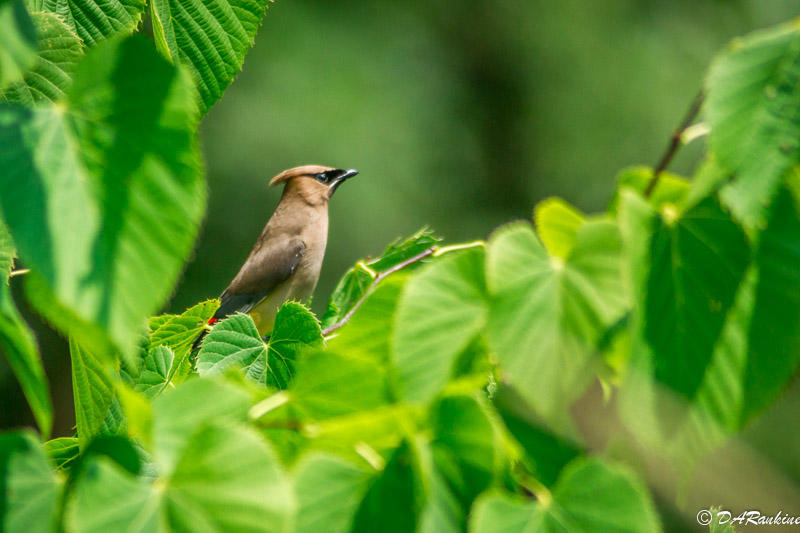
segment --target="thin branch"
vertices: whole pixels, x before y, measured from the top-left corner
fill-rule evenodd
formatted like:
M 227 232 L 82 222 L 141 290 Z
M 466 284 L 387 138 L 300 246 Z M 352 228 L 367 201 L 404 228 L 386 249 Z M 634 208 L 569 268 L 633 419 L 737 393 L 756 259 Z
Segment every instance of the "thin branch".
M 28 269 L 15 269 L 17 270 L 12 270 L 9 274 L 9 278 L 18 276 L 26 274 L 31 270 Z
M 683 132 L 690 127 L 698 114 L 704 100 L 704 94 L 701 89 L 696 96 L 678 128 L 672 134 L 670 138 L 670 142 L 655 169 L 652 177 L 644 193 L 645 198 L 649 198 L 657 185 L 661 175 L 666 169 L 682 144 L 681 140 Z
M 381 281 L 392 274 L 424 259 L 433 255 L 437 250 L 437 246 L 432 246 L 424 251 L 384 271 L 377 274 L 367 289 L 361 297 L 345 315 L 341 319 L 322 331 L 322 336 L 327 336 L 339 329 L 347 323 L 358 309 Z

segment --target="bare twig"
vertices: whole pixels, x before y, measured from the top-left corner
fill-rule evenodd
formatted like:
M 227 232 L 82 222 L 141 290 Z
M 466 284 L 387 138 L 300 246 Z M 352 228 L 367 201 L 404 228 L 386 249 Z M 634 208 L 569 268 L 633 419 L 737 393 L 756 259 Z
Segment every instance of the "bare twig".
M 677 152 L 682 143 L 682 135 L 685 130 L 690 127 L 698 114 L 702 105 L 704 98 L 704 94 L 702 89 L 696 96 L 684 117 L 678 129 L 674 130 L 670 138 L 670 142 L 660 160 L 654 170 L 653 175 L 644 193 L 645 198 L 649 198 L 657 185 L 661 175 L 666 169 Z
M 17 270 L 12 270 L 9 274 L 9 278 L 18 276 L 26 274 L 29 272 L 29 269 L 15 269 Z

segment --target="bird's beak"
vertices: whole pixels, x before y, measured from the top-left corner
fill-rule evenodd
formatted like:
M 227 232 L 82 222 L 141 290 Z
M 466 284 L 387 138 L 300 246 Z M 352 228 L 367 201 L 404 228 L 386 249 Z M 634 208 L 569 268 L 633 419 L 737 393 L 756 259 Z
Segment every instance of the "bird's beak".
M 357 175 L 358 171 L 354 169 L 349 169 L 345 170 L 338 170 L 339 175 L 336 177 L 335 181 L 331 184 L 330 189 L 330 195 L 332 195 L 339 186 L 345 181 Z

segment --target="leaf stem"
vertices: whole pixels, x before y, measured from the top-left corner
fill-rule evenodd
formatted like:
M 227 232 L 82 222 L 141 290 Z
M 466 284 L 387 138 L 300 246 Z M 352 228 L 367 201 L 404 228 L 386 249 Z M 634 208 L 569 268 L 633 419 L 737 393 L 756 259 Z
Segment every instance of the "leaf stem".
M 393 273 L 433 255 L 438 248 L 433 246 L 420 253 L 377 274 L 365 292 L 353 306 L 341 319 L 322 331 L 322 336 L 327 336 L 339 329 L 347 323 L 358 309 L 381 281 Z
M 473 241 L 473 242 L 442 247 L 432 246 L 422 252 L 391 267 L 384 271 L 376 273 L 370 269 L 362 262 L 356 264 L 362 267 L 366 268 L 373 278 L 372 282 L 364 293 L 359 299 L 341 319 L 330 326 L 322 330 L 322 335 L 326 337 L 348 323 L 354 314 L 373 291 L 377 285 L 387 277 L 392 274 L 424 259 L 430 257 L 438 257 L 444 254 L 465 249 L 485 246 L 484 241 Z
M 9 278 L 18 276 L 23 275 L 29 273 L 30 269 L 15 269 L 17 270 L 12 270 L 9 274 Z
M 553 499 L 551 491 L 539 481 L 530 475 L 522 474 L 520 477 L 519 481 L 522 487 L 536 498 L 544 508 L 548 508 L 551 504 Z
M 453 245 L 437 248 L 434 250 L 433 255 L 434 257 L 438 257 L 444 254 L 465 249 L 468 249 L 476 247 L 481 247 L 485 246 L 484 240 L 472 241 L 474 242 Z
M 682 121 L 677 129 L 671 134 L 670 141 L 658 164 L 655 168 L 651 179 L 644 193 L 644 198 L 649 198 L 657 185 L 661 175 L 666 169 L 682 144 L 682 135 L 692 124 L 701 109 L 704 98 L 704 93 L 701 89 L 693 100 Z

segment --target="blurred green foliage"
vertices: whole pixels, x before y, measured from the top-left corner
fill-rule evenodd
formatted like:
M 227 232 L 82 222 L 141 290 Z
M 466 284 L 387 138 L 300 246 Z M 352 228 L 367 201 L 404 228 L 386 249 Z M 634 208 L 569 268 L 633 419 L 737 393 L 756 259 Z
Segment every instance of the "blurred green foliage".
M 673 531 L 695 526 L 695 511 L 718 501 L 733 509 L 790 510 L 800 499 L 796 425 L 782 423 L 797 416 L 800 350 L 800 20 L 749 33 L 716 53 L 704 79 L 693 66 L 717 40 L 788 16 L 788 4 L 755 7 L 745 2 L 663 6 L 631 2 L 600 6 L 431 5 L 295 4 L 268 34 L 274 43 L 224 101 L 204 122 L 212 203 L 199 250 L 171 303 L 167 302 L 199 232 L 207 197 L 195 131 L 239 71 L 261 21 L 266 0 L 225 0 L 213 10 L 206 0 L 152 0 L 149 21 L 143 0 L 66 0 L 67 11 L 31 0 L 0 0 L 0 169 L 0 347 L 27 398 L 43 441 L 27 429 L 0 432 L 0 530 L 179 531 L 553 531 Z M 297 301 L 283 304 L 270 337 L 263 339 L 247 314 L 208 323 L 220 304 L 213 296 L 229 279 L 275 203 L 263 184 L 277 170 L 305 161 L 360 168 L 365 177 L 336 197 L 331 255 L 315 312 Z M 706 104 L 686 116 L 672 147 L 701 135 L 669 174 L 628 163 L 655 157 L 686 101 L 702 85 Z M 70 376 L 41 362 L 64 356 L 43 327 L 31 335 L 27 304 L 69 339 Z M 392 237 L 425 220 L 450 239 L 424 228 L 405 240 Z M 74 411 L 64 409 L 63 384 L 72 381 Z M 27 422 L 12 393 L 7 396 L 20 425 Z M 713 20 L 714 33 L 687 30 Z M 154 39 L 127 35 L 142 26 Z M 484 237 L 488 238 L 447 245 L 453 238 Z M 178 312 L 153 316 L 163 306 Z
M 380 252 L 386 243 L 427 223 L 450 242 L 486 236 L 495 226 L 514 218 L 529 218 L 531 206 L 542 197 L 560 195 L 587 212 L 606 206 L 618 170 L 631 164 L 654 164 L 701 84 L 709 59 L 732 37 L 797 16 L 797 4 L 789 0 L 633 0 L 585 1 L 453 0 L 379 1 L 279 0 L 271 4 L 242 72 L 201 124 L 210 191 L 209 210 L 196 253 L 169 308 L 177 312 L 204 298 L 217 296 L 236 273 L 277 202 L 280 190 L 267 188 L 268 179 L 285 168 L 310 162 L 359 169 L 362 174 L 339 191 L 331 204 L 330 241 L 314 307 L 320 314 L 334 285 L 355 258 Z M 691 146 L 676 160 L 675 171 L 686 171 L 698 159 L 698 147 Z
M 796 16 L 798 7 L 789 0 L 747 0 L 552 2 L 421 0 L 400 4 L 392 2 L 281 0 L 271 5 L 241 74 L 203 121 L 201 129 L 209 187 L 209 209 L 194 256 L 167 309 L 175 313 L 220 292 L 235 273 L 276 204 L 280 191 L 267 189 L 268 178 L 291 165 L 317 163 L 358 168 L 362 174 L 334 198 L 328 253 L 313 309 L 320 314 L 334 285 L 356 258 L 380 252 L 386 243 L 427 223 L 451 241 L 481 237 L 506 220 L 530 217 L 530 206 L 543 197 L 559 194 L 585 211 L 601 208 L 609 200 L 617 170 L 632 163 L 654 164 L 674 127 L 699 87 L 710 58 L 731 37 Z M 66 342 L 39 323 L 36 330 L 55 402 L 55 435 L 71 435 L 74 423 Z M 20 391 L 4 360 L 0 362 L 0 426 L 19 426 L 33 421 Z M 699 146 L 689 146 L 676 161 L 675 171 L 687 170 L 699 157 Z M 753 440 L 781 450 L 785 445 L 771 442 L 768 431 L 753 432 Z M 797 473 L 797 458 L 787 452 L 780 463 Z M 776 408 L 792 414 L 797 392 Z M 26 319 L 37 320 L 23 308 Z

